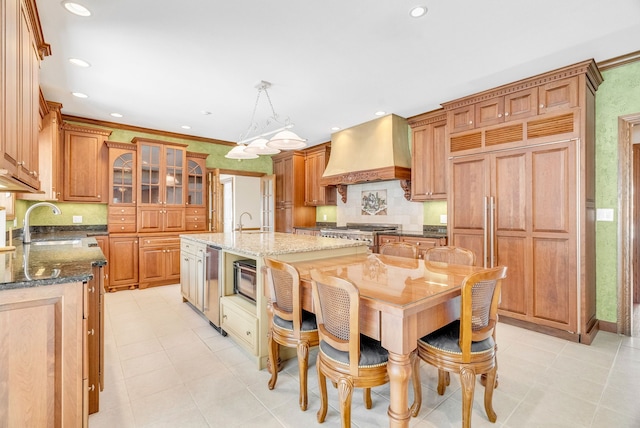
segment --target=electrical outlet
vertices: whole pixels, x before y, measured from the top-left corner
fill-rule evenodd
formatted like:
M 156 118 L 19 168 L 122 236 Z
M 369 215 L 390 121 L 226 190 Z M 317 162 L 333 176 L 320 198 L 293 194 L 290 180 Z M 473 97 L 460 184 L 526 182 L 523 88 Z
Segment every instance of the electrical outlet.
M 82 220 L 82 216 L 78 216 L 74 215 L 72 220 L 74 224 L 78 223 L 82 223 L 83 219 Z
M 444 215 L 440 215 L 440 223 L 442 224 L 446 224 L 447 222 L 447 216 L 445 213 Z
M 18 219 L 14 218 L 13 223 L 13 227 L 17 227 L 17 220 Z

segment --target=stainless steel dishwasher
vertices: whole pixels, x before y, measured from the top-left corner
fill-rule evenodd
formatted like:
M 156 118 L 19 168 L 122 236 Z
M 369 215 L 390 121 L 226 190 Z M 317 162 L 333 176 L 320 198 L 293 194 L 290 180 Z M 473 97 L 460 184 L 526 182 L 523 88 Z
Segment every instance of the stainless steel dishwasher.
M 207 246 L 204 273 L 206 274 L 203 301 L 203 312 L 214 328 L 224 335 L 227 334 L 220 328 L 220 279 L 220 248 L 212 246 Z

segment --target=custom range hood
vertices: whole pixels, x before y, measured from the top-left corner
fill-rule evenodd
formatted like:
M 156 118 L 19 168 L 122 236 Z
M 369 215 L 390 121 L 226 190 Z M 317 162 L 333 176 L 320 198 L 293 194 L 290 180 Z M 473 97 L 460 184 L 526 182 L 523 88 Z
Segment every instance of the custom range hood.
M 332 134 L 330 158 L 320 181 L 321 185 L 336 185 L 343 201 L 346 202 L 346 185 L 389 180 L 401 180 L 401 184 L 407 196 L 409 191 L 411 174 L 411 160 L 408 135 L 409 129 L 407 119 L 391 114 Z

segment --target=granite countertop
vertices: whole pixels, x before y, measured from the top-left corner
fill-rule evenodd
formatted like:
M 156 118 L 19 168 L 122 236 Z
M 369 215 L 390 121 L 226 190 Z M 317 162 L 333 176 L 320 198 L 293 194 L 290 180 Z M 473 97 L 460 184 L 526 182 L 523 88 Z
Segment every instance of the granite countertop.
M 11 289 L 34 287 L 73 282 L 84 282 L 93 279 L 92 266 L 104 266 L 107 262 L 95 239 L 91 237 L 81 237 L 74 231 L 75 235 L 55 233 L 55 236 L 45 234 L 39 235 L 32 235 L 32 244 L 24 244 L 19 240 L 14 240 L 12 244 L 17 248 L 13 251 L 0 252 L 0 291 Z M 38 242 L 54 240 L 68 242 L 63 244 L 47 245 L 39 245 Z
M 253 232 L 216 233 L 208 233 L 180 235 L 180 237 L 189 239 L 209 245 L 217 246 L 223 249 L 230 250 L 249 256 L 262 257 L 266 256 L 315 251 L 362 246 L 368 248 L 365 242 L 361 241 L 284 233 L 272 232 Z

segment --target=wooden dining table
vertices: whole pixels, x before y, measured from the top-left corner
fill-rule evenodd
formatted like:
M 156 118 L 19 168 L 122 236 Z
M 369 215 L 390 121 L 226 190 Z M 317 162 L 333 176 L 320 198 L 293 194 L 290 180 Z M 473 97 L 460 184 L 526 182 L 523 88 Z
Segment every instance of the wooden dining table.
M 360 294 L 360 319 L 361 333 L 380 341 L 382 345 L 389 353 L 387 368 L 390 382 L 390 403 L 388 411 L 390 427 L 408 427 L 411 415 L 408 400 L 408 389 L 411 378 L 411 354 L 416 348 L 418 339 L 459 318 L 460 312 L 460 292 L 463 279 L 470 274 L 485 269 L 481 267 L 456 265 L 377 254 L 360 254 L 355 255 L 296 262 L 290 263 L 298 269 L 303 287 L 302 295 L 303 307 L 313 313 L 310 272 L 314 268 L 325 274 L 347 279 L 358 287 Z

